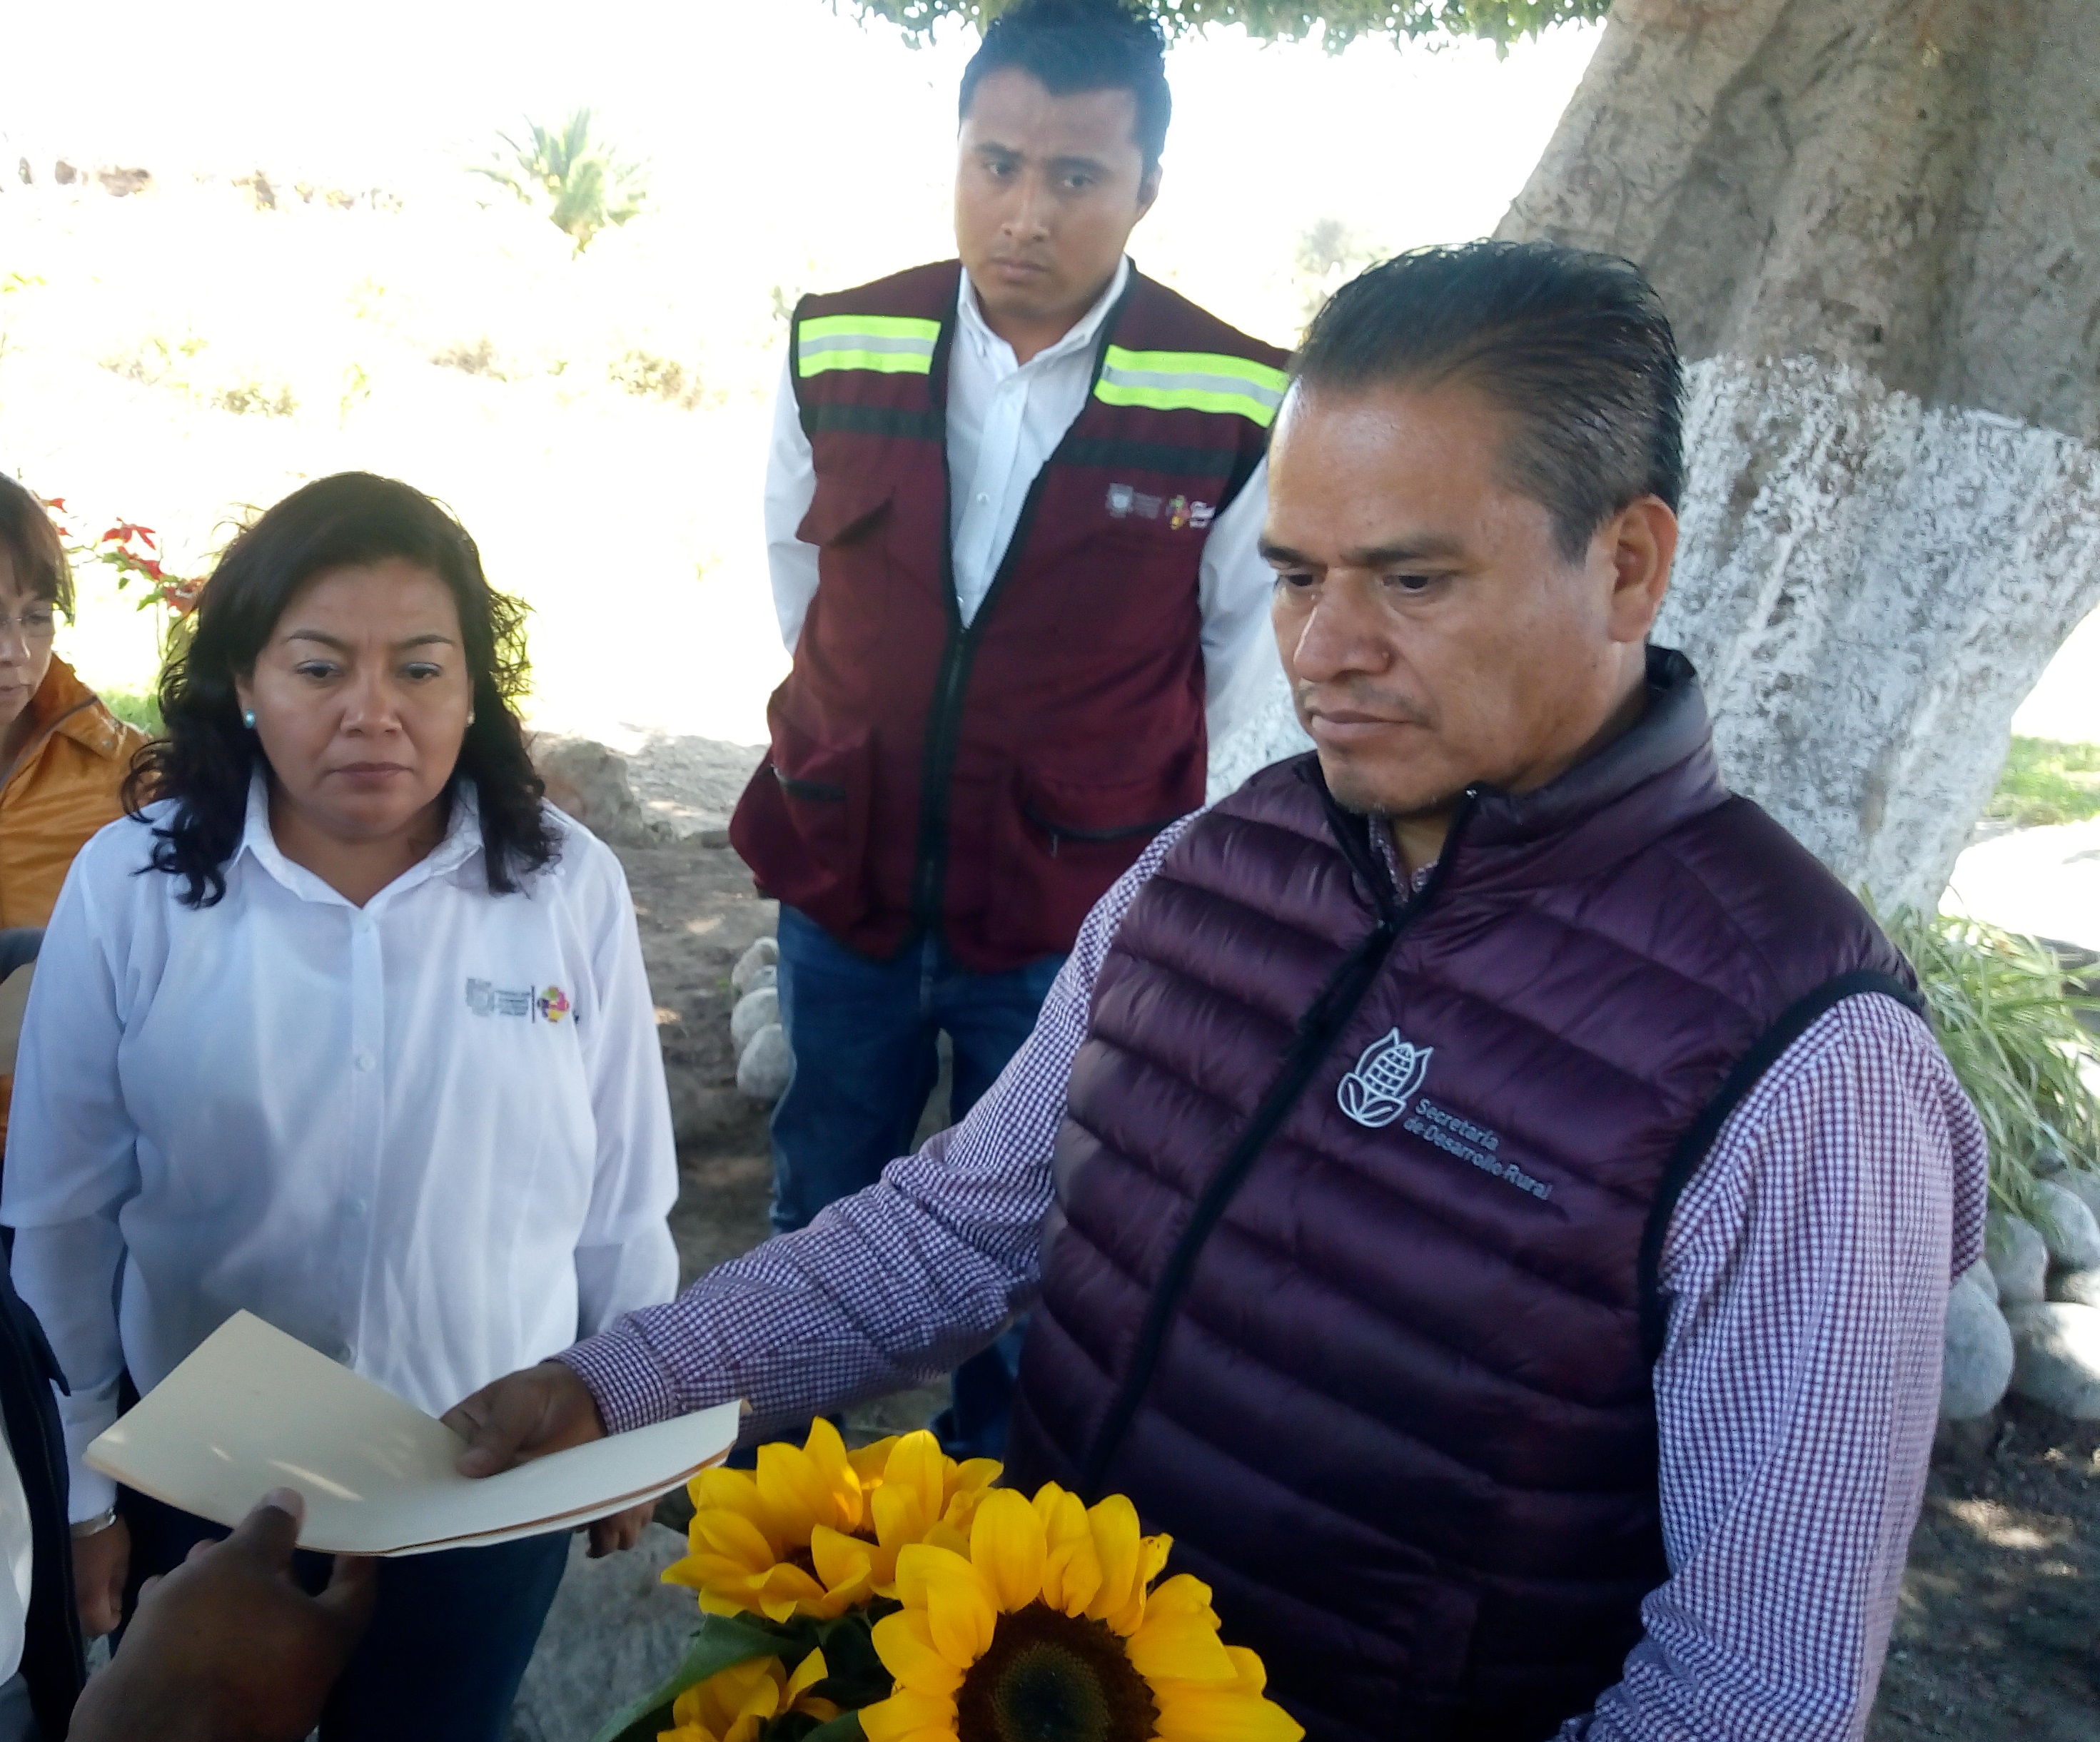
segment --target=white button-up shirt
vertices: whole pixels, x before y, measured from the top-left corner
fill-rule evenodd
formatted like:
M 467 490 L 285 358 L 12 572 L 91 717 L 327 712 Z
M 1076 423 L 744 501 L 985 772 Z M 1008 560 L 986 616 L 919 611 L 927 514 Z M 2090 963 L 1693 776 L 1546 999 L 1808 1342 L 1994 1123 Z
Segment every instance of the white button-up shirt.
M 63 1402 L 77 1520 L 110 1504 L 110 1483 L 79 1464 L 81 1450 L 115 1418 L 120 1369 L 148 1391 L 236 1309 L 246 1308 L 432 1413 L 675 1290 L 677 1258 L 666 1223 L 677 1183 L 665 1083 L 633 909 L 620 865 L 607 846 L 557 813 L 561 856 L 507 897 L 488 890 L 476 805 L 464 788 L 443 844 L 360 908 L 277 850 L 259 778 L 220 902 L 196 909 L 179 902 L 183 880 L 147 868 L 152 834 L 127 818 L 102 829 L 73 866 L 44 939 L 18 1057 L 0 1219 L 15 1228 L 15 1283 L 41 1319 L 73 1388 Z
M 959 289 L 958 324 L 948 359 L 946 421 L 953 567 L 961 620 L 970 622 L 989 591 L 1036 474 L 1086 406 L 1101 326 L 1127 285 L 1132 265 L 1127 258 L 1100 299 L 1068 333 L 1024 364 L 985 321 L 966 271 Z M 1200 562 L 1199 596 L 1210 741 L 1214 744 L 1259 706 L 1277 657 L 1268 617 L 1275 575 L 1257 549 L 1266 514 L 1265 461 L 1209 530 Z M 792 655 L 818 582 L 818 550 L 796 536 L 814 496 L 815 476 L 810 443 L 801 427 L 790 358 L 777 397 L 765 493 L 765 521 L 772 587 L 783 642 Z

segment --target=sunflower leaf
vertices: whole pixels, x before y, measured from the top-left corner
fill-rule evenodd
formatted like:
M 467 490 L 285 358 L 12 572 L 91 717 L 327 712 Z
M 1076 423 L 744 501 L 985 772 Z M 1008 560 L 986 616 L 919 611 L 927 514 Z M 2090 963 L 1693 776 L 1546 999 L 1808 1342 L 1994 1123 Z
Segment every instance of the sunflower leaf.
M 866 1742 L 858 1710 L 849 1710 L 841 1713 L 839 1716 L 810 1730 L 801 1739 L 801 1742 Z
M 680 1694 L 721 1670 L 761 1656 L 796 1656 L 794 1643 L 788 1632 L 751 1616 L 726 1616 L 708 1615 L 690 1640 L 686 1657 L 672 1675 L 655 1690 L 623 1708 L 597 1732 L 592 1742 L 654 1742 L 658 1731 L 672 1727 L 672 1709 Z

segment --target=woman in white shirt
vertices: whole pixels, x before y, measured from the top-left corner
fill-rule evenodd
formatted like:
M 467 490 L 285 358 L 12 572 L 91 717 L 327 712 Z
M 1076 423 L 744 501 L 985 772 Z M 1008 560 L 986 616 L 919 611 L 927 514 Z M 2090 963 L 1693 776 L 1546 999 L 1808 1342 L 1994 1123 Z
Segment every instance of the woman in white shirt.
M 306 485 L 238 536 L 217 567 L 161 690 L 168 734 L 135 778 L 153 801 L 102 831 L 77 858 L 47 929 L 18 1064 L 0 1218 L 17 1230 L 14 1274 L 63 1365 L 82 1610 L 91 1632 L 114 1625 L 120 1595 L 217 1530 L 87 1471 L 79 1453 L 117 1414 L 121 1381 L 148 1391 L 237 1308 L 249 1309 L 435 1415 L 497 1376 L 544 1358 L 675 1289 L 673 1147 L 654 1017 L 624 874 L 607 848 L 544 803 L 513 704 L 526 676 L 519 606 L 488 588 L 473 540 L 440 506 L 403 483 L 352 473 Z M 386 1563 L 374 1627 L 332 1707 L 331 1735 L 495 1742 L 562 1569 L 565 1537 Z M 639 1531 L 633 1517 L 596 1528 L 599 1549 Z

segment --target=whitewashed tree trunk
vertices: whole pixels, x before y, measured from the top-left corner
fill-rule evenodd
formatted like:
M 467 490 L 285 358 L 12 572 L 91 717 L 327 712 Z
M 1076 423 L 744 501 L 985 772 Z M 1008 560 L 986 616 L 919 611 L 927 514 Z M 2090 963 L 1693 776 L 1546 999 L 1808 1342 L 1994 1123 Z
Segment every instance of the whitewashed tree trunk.
M 1838 871 L 1888 902 L 1933 902 L 1996 778 L 2012 715 L 2100 585 L 2100 3 L 2080 0 L 1621 0 L 1580 90 L 1500 233 L 1613 251 L 1639 262 L 1661 289 L 1692 368 L 1692 479 L 1675 587 L 1657 637 L 1684 647 L 1705 673 L 1726 770 Z
M 2100 590 L 2100 0 L 1621 0 L 1582 86 L 1500 233 L 1608 250 L 1637 260 L 1660 287 L 1692 368 L 1691 479 L 1675 588 L 1657 638 L 1686 648 L 1705 675 L 1725 770 L 1839 872 L 1887 903 L 1934 902 L 1996 779 L 2013 712 Z M 1279 683 L 1269 718 L 1218 747 L 1215 785 L 1237 780 L 1273 753 L 1300 747 Z

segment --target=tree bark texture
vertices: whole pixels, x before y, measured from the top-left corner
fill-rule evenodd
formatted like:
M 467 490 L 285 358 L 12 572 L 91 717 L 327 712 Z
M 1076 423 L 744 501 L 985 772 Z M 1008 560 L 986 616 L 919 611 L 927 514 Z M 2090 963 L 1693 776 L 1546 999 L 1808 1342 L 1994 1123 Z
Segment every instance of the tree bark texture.
M 1685 647 L 1705 673 L 1725 770 L 1840 873 L 1887 902 L 1933 902 L 1996 779 L 2013 712 L 2100 590 L 2100 5 L 2078 0 L 1621 0 L 1582 86 L 1499 234 L 1552 239 L 1630 257 L 1657 283 L 1692 364 L 1691 475 L 1675 585 L 1657 637 Z

